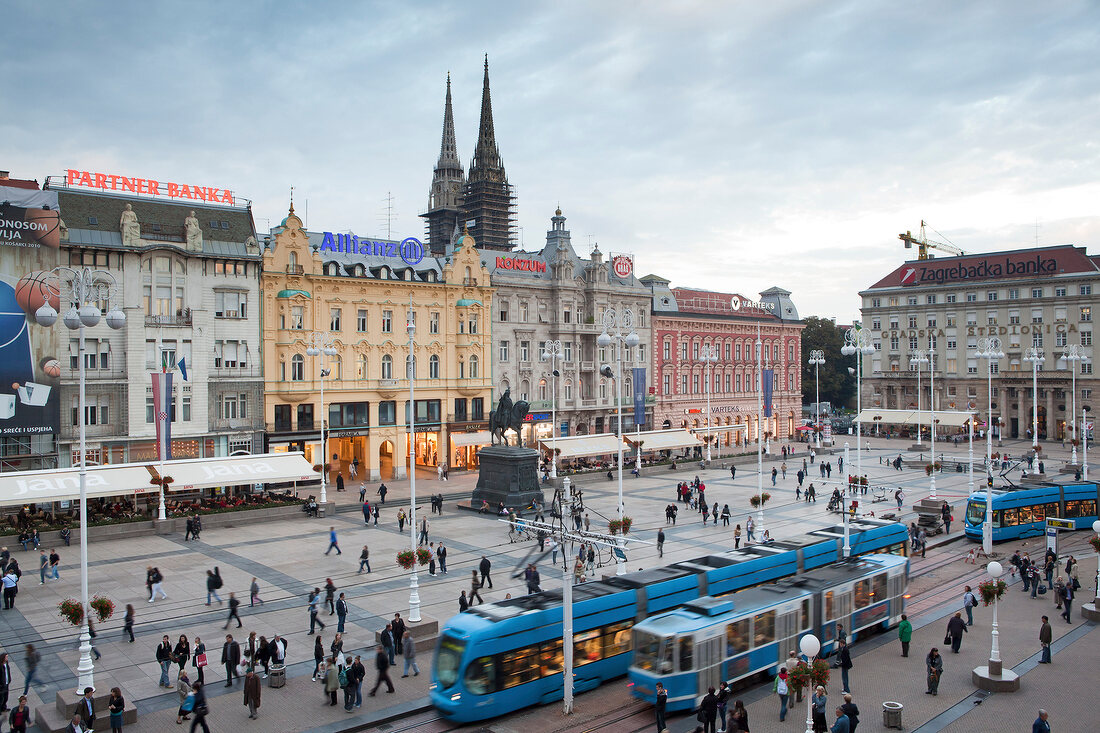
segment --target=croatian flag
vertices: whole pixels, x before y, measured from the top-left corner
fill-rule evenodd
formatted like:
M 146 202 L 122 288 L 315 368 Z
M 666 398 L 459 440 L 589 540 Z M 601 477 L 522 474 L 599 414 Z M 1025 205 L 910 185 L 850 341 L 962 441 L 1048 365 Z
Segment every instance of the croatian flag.
M 772 417 L 772 404 L 774 381 L 774 369 L 762 369 L 762 385 L 764 409 L 764 417 Z
M 171 426 L 172 382 L 173 374 L 169 372 L 151 373 L 153 390 L 154 415 L 156 427 L 156 440 L 158 459 L 163 461 L 171 460 Z

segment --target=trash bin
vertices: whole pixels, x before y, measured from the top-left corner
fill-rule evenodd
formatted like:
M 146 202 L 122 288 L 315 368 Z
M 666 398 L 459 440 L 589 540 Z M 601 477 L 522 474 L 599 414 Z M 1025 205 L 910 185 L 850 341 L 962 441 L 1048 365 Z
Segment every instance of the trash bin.
M 269 681 L 269 686 L 272 688 L 280 688 L 286 685 L 286 670 L 285 665 L 273 665 L 270 669 L 268 677 Z
M 888 701 L 883 703 L 883 723 L 885 728 L 895 728 L 900 730 L 903 728 L 902 721 L 902 717 L 903 705 L 897 702 Z

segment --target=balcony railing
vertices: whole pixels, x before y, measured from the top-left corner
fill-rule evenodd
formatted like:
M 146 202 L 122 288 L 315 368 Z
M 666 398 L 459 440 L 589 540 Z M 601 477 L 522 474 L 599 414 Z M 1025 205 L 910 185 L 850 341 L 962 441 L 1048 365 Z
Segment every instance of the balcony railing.
M 188 327 L 192 326 L 192 313 L 190 309 L 186 309 L 175 314 L 147 314 L 145 317 L 145 325 L 148 327 Z
M 264 430 L 264 422 L 261 420 L 257 420 L 246 418 L 216 418 L 211 421 L 211 429 L 216 430 L 232 430 L 241 431 Z
M 300 276 L 304 274 L 304 266 L 300 265 L 287 265 L 286 270 L 286 275 Z

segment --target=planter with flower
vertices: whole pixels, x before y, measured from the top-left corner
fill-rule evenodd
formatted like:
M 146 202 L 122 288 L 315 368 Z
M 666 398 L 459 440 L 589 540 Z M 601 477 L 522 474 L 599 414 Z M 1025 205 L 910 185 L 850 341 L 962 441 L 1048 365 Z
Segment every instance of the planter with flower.
M 996 601 L 1002 598 L 1007 589 L 1007 583 L 1003 580 L 998 578 L 991 580 L 984 581 L 978 584 L 979 593 L 984 607 L 991 605 Z
M 623 529 L 623 522 L 617 519 L 612 519 L 614 520 L 609 520 L 608 525 L 610 534 L 615 535 L 619 534 Z
M 416 563 L 416 555 L 410 550 L 403 550 L 405 551 L 397 552 L 396 561 L 399 566 L 406 570 L 411 570 Z
M 1089 544 L 1093 547 L 1094 551 L 1100 554 L 1100 536 L 1094 536 L 1089 539 Z
M 115 603 L 108 598 L 96 595 L 91 600 L 89 604 L 100 622 L 104 622 L 111 618 L 115 609 Z
M 770 493 L 764 492 L 761 494 L 749 496 L 749 503 L 754 508 L 761 508 L 771 497 Z
M 818 686 L 827 687 L 830 673 L 830 667 L 827 661 L 820 659 L 815 659 L 812 668 L 804 661 L 799 661 L 792 670 L 788 670 L 788 685 L 797 693 L 806 688 L 814 689 Z
M 72 599 L 66 599 L 58 604 L 59 615 L 73 625 L 78 626 L 82 623 L 84 615 L 83 608 L 79 601 Z
M 432 553 L 428 550 L 424 548 L 418 548 L 416 551 L 416 559 L 418 564 L 422 566 L 428 565 L 432 558 Z

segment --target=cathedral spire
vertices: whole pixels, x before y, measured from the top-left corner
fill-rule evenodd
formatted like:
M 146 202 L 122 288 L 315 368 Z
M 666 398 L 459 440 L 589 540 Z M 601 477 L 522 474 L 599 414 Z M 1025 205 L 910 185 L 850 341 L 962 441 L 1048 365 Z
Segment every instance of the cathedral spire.
M 478 139 L 470 169 L 472 178 L 476 169 L 481 169 L 482 173 L 489 172 L 495 172 L 503 168 L 496 142 L 495 135 L 491 101 L 487 54 L 486 53 L 484 64 L 483 90 L 480 122 Z
M 425 219 L 428 240 L 432 253 L 438 255 L 447 251 L 447 246 L 451 232 L 459 220 L 465 176 L 457 150 L 452 107 L 451 80 L 448 71 L 446 87 L 445 107 L 440 155 L 434 170 L 429 193 L 428 210 L 420 215 Z
M 458 156 L 453 117 L 450 74 L 448 71 L 446 86 L 445 109 L 442 137 L 441 150 L 436 169 L 456 169 L 461 172 L 463 167 Z

